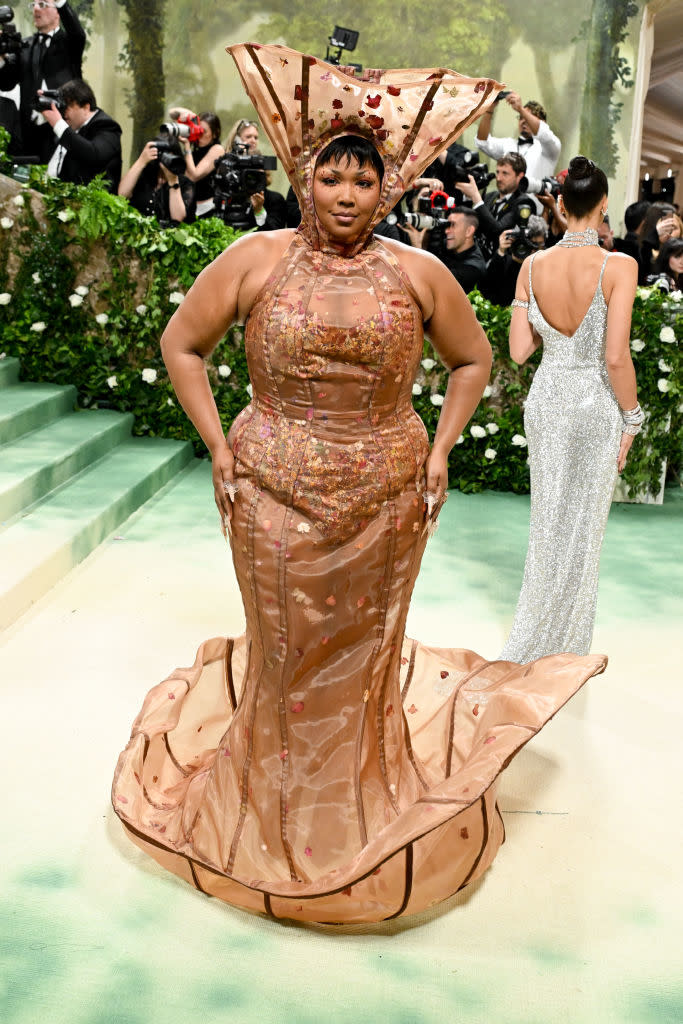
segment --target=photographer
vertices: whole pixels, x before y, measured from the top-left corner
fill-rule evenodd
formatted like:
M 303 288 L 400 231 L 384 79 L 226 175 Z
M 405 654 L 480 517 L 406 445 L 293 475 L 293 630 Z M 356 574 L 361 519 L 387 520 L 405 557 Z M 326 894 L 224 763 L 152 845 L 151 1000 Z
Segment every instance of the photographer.
M 287 226 L 287 205 L 284 197 L 279 192 L 266 188 L 250 195 L 249 201 L 252 208 L 247 219 L 246 230 L 256 227 L 260 231 L 278 230 Z M 228 136 L 226 152 L 236 152 L 242 145 L 249 154 L 258 154 L 259 131 L 256 122 L 241 119 L 236 122 Z M 266 170 L 266 182 L 270 181 L 270 174 Z
M 192 223 L 195 218 L 195 186 L 181 171 L 184 159 L 179 147 L 160 152 L 158 145 L 162 140 L 152 140 L 146 144 L 137 160 L 122 178 L 117 193 L 127 198 L 136 209 L 145 216 L 156 216 L 162 226 L 170 227 L 182 223 Z
M 498 247 L 491 259 L 479 287 L 482 295 L 494 304 L 504 306 L 510 305 L 515 295 L 518 274 L 524 259 L 532 253 L 545 247 L 548 227 L 544 219 L 532 214 L 526 222 L 526 227 L 518 227 L 502 231 L 498 241 Z
M 479 123 L 476 141 L 478 148 L 489 157 L 499 160 L 507 153 L 514 152 L 525 158 L 528 183 L 528 191 L 536 193 L 541 190 L 542 179 L 553 175 L 561 148 L 561 143 L 548 126 L 546 119 L 546 112 L 542 105 L 535 101 L 528 101 L 524 106 L 517 92 L 500 93 L 492 108 L 485 112 Z M 493 113 L 498 103 L 503 97 L 518 115 L 519 134 L 517 138 L 507 137 L 494 137 L 490 135 Z
M 196 115 L 182 108 L 174 108 L 170 113 L 172 118 L 198 121 L 203 133 L 193 142 L 187 136 L 179 139 L 185 157 L 185 176 L 196 185 L 196 219 L 215 215 L 214 183 L 216 162 L 225 155 L 225 150 L 220 143 L 221 123 L 218 115 L 212 112 L 206 112 Z
M 35 108 L 36 95 L 39 89 L 55 89 L 69 81 L 81 78 L 81 65 L 86 37 L 77 15 L 66 0 L 38 0 L 31 4 L 36 33 L 24 40 L 17 60 L 12 62 L 0 56 L 0 90 L 9 91 L 19 84 L 20 90 L 19 115 L 21 136 L 20 149 L 25 154 L 39 157 L 42 163 L 47 163 L 54 148 L 54 137 L 51 127 Z
M 644 284 L 648 272 L 644 269 L 641 248 L 642 233 L 647 215 L 651 204 L 647 201 L 639 201 L 629 205 L 624 212 L 624 223 L 626 230 L 624 238 L 615 237 L 614 246 L 617 251 L 628 254 L 638 262 L 638 284 Z
M 554 193 L 540 193 L 535 197 L 542 206 L 543 210 L 541 215 L 548 225 L 548 232 L 546 240 L 546 249 L 558 243 L 567 229 L 567 222 L 559 207 L 557 200 L 558 196 Z
M 655 273 L 646 280 L 648 286 L 653 285 L 664 291 L 669 292 L 676 290 L 680 291 L 683 286 L 683 238 L 673 237 L 662 245 L 655 266 Z
M 459 182 L 456 187 L 470 202 L 479 219 L 479 232 L 487 253 L 492 253 L 502 231 L 515 226 L 519 218 L 519 210 L 523 208 L 531 211 L 535 204 L 526 192 L 526 166 L 524 158 L 514 152 L 504 154 L 497 162 L 495 175 L 497 191 L 490 193 L 483 199 L 473 177 L 470 175 L 467 182 Z
M 467 294 L 483 279 L 486 269 L 486 261 L 475 239 L 479 224 L 478 214 L 468 207 L 458 207 L 449 214 L 445 233 L 446 243 L 446 252 L 442 260 Z
M 51 127 L 58 144 L 48 164 L 48 174 L 63 181 L 79 184 L 86 184 L 99 174 L 104 174 L 108 191 L 116 193 L 120 180 L 122 164 L 121 145 L 121 126 L 97 107 L 96 98 L 88 83 L 82 80 L 74 80 L 61 87 L 59 109 L 54 102 L 43 112 L 46 120 Z

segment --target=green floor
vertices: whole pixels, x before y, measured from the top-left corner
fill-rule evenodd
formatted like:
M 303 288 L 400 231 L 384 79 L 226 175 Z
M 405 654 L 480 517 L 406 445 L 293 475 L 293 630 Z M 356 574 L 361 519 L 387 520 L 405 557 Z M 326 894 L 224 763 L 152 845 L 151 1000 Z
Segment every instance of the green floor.
M 253 917 L 205 898 L 152 864 L 125 839 L 107 801 L 111 775 L 145 691 L 179 664 L 189 664 L 201 639 L 241 629 L 242 615 L 227 549 L 218 530 L 206 464 L 190 467 L 15 624 L 0 642 L 0 683 L 3 699 L 0 752 L 3 770 L 3 870 L 0 885 L 0 1018 L 3 1024 L 301 1024 L 331 1022 L 538 1024 L 680 1024 L 683 1014 L 680 943 L 683 909 L 680 863 L 680 752 L 682 728 L 679 657 L 683 591 L 683 495 L 669 491 L 665 507 L 615 506 L 607 528 L 594 650 L 610 654 L 609 671 L 589 684 L 508 768 L 499 793 L 509 838 L 485 879 L 434 913 L 373 928 L 298 927 Z M 410 631 L 428 641 L 475 648 L 492 658 L 501 647 L 514 610 L 526 546 L 528 499 L 502 494 L 452 495 L 428 551 L 411 610 Z

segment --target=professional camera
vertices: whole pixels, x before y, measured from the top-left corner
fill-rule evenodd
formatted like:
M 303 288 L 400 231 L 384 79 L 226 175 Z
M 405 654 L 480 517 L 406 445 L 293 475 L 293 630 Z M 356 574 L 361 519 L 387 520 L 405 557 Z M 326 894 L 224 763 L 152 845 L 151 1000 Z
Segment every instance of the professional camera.
M 161 125 L 158 136 L 152 141 L 157 150 L 159 163 L 163 164 L 171 173 L 178 176 L 184 173 L 186 164 L 185 157 L 177 140 L 179 136 L 175 130 L 177 126 L 175 123 Z
M 264 191 L 267 185 L 266 170 L 275 170 L 277 163 L 276 158 L 251 152 L 247 145 L 235 141 L 232 152 L 227 153 L 216 161 L 214 176 L 214 194 L 216 211 L 228 225 L 238 230 L 243 230 L 253 225 L 250 197 L 256 193 Z
M 508 237 L 512 236 L 513 240 L 509 253 L 517 260 L 521 261 L 537 250 L 539 246 L 531 240 L 528 223 L 531 216 L 535 214 L 535 205 L 532 199 L 524 199 L 516 209 L 517 224 L 512 228 L 507 230 Z
M 203 132 L 199 116 L 183 109 L 177 109 L 173 108 L 169 112 L 172 122 L 167 123 L 162 126 L 172 138 L 187 138 L 190 143 L 198 142 Z
M 655 287 L 664 292 L 668 293 L 672 291 L 672 285 L 667 273 L 648 275 L 645 283 L 646 287 Z
M 490 183 L 495 177 L 495 173 L 490 172 L 486 164 L 479 162 L 478 153 L 467 150 L 455 158 L 455 169 L 453 177 L 454 182 L 467 182 L 471 174 L 479 191 L 483 194 Z
M 44 89 L 37 96 L 32 108 L 41 113 L 52 108 L 53 103 L 62 116 L 66 109 L 66 105 L 63 100 L 61 90 L 59 89 Z
M 4 57 L 6 65 L 13 65 L 17 63 L 18 56 L 22 48 L 22 39 L 21 35 L 13 23 L 14 13 L 11 7 L 7 6 L 0 6 L 0 56 Z
M 561 195 L 562 189 L 562 185 L 556 177 L 544 177 L 541 181 L 541 187 L 538 194 L 551 196 L 556 199 Z
M 420 196 L 417 201 L 418 212 L 405 211 L 400 204 L 386 216 L 386 222 L 390 225 L 411 226 L 419 230 L 433 230 L 446 227 L 450 209 L 458 205 L 457 200 L 449 196 L 444 192 L 439 190 L 433 192 L 428 196 Z
M 494 102 L 496 104 L 503 100 L 511 94 L 511 90 L 501 90 L 497 96 Z

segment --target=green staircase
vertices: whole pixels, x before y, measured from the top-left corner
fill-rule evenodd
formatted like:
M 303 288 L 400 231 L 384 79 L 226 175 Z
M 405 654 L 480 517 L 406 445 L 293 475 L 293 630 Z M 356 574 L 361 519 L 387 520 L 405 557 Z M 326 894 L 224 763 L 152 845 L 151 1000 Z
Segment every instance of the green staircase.
M 7 358 L 0 360 L 0 630 L 9 625 L 99 545 L 101 541 L 194 459 L 190 442 L 130 437 L 133 416 L 106 410 L 74 411 L 76 396 L 74 387 L 19 382 L 19 361 Z

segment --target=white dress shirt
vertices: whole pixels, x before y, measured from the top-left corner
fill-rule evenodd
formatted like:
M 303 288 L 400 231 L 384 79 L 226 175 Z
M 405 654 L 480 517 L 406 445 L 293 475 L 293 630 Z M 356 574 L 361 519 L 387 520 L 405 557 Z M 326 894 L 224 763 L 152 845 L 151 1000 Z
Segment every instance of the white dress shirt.
M 501 138 L 489 136 L 486 140 L 476 139 L 478 149 L 493 159 L 500 160 L 507 152 L 515 152 L 523 156 L 527 164 L 526 176 L 529 183 L 529 191 L 538 192 L 541 187 L 541 179 L 552 176 L 556 167 L 561 147 L 561 143 L 545 121 L 541 120 L 537 134 L 528 141 L 522 142 L 519 138 L 505 137 Z

